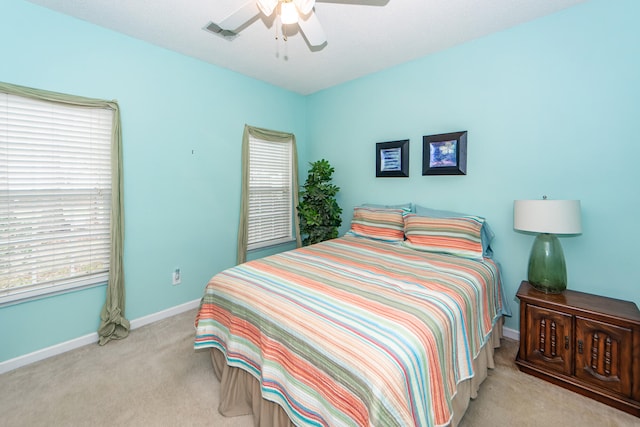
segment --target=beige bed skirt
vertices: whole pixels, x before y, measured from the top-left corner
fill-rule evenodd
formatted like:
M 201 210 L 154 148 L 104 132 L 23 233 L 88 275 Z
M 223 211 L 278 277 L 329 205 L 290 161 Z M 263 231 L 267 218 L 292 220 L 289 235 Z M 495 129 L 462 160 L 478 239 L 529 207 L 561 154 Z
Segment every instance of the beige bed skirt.
M 220 404 L 218 409 L 221 414 L 229 417 L 253 414 L 255 427 L 283 427 L 294 426 L 283 408 L 277 404 L 262 398 L 258 380 L 249 373 L 241 369 L 228 366 L 224 354 L 216 349 L 211 349 L 211 356 L 215 373 L 220 382 Z M 487 376 L 487 369 L 494 369 L 494 348 L 500 347 L 500 339 L 502 335 L 502 321 L 498 321 L 492 332 L 491 338 L 485 345 L 478 356 L 474 361 L 474 368 L 475 376 L 459 384 L 458 391 L 453 401 L 454 414 L 451 427 L 457 426 L 468 407 L 470 399 L 476 398 L 481 384 Z

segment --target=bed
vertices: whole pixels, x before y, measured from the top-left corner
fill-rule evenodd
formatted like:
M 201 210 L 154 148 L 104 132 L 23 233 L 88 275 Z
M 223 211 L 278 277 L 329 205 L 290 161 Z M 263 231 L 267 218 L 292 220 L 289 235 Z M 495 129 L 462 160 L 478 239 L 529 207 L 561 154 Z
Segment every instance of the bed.
M 215 275 L 206 287 L 195 322 L 195 349 L 210 349 L 214 370 L 221 383 L 220 413 L 231 416 L 253 413 L 255 426 L 456 426 L 493 364 L 493 348 L 499 345 L 504 307 L 498 265 L 486 255 L 480 235 L 484 220 L 468 219 L 452 223 L 451 219 L 425 218 L 394 209 L 362 209 L 355 208 L 351 231 L 342 237 L 242 264 Z M 395 235 L 388 228 L 398 228 Z

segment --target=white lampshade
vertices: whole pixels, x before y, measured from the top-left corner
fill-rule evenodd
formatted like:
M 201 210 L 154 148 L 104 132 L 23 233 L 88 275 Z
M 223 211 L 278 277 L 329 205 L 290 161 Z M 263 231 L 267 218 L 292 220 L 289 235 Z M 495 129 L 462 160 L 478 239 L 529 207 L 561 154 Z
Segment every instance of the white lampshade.
M 293 2 L 283 2 L 281 5 L 280 16 L 282 24 L 293 24 L 298 22 L 298 12 L 296 7 Z
M 557 234 L 578 234 L 582 232 L 580 212 L 581 208 L 579 200 L 518 200 L 514 201 L 514 229 L 522 231 Z

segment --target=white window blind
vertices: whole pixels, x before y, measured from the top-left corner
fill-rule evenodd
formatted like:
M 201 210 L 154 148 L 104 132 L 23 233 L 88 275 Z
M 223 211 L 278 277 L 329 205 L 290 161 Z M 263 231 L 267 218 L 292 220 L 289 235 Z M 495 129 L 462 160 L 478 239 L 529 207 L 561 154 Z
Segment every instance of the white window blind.
M 292 140 L 285 143 L 266 141 L 250 136 L 249 143 L 249 193 L 248 250 L 255 249 L 293 240 L 292 211 Z
M 0 93 L 0 302 L 99 283 L 106 283 L 108 278 L 110 246 L 111 165 L 110 154 L 112 119 L 113 111 L 105 108 L 76 107 Z

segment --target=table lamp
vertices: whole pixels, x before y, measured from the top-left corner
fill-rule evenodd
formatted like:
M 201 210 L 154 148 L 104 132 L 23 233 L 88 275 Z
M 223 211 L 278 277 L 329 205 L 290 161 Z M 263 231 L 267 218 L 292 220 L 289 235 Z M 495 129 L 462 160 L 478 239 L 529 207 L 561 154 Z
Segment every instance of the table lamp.
M 541 200 L 514 200 L 514 230 L 540 233 L 535 238 L 531 251 L 528 266 L 528 281 L 535 289 L 547 293 L 560 293 L 567 288 L 567 275 L 564 254 L 557 234 L 578 234 L 582 232 L 581 225 L 580 200 L 549 200 L 545 197 Z

